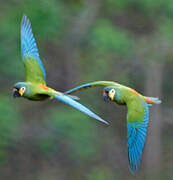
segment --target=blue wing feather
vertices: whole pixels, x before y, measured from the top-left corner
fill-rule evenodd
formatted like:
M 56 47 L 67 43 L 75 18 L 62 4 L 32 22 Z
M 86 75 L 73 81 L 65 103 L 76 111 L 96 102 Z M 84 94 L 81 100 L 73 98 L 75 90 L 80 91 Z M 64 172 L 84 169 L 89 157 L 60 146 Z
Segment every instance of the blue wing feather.
M 36 60 L 42 71 L 45 82 L 46 80 L 46 74 L 42 61 L 40 59 L 38 50 L 36 42 L 32 32 L 32 30 L 30 22 L 26 15 L 24 15 L 22 19 L 21 28 L 21 52 L 22 58 L 31 58 L 35 60 Z
M 132 172 L 134 174 L 136 173 L 138 169 L 140 164 L 143 151 L 145 144 L 147 133 L 148 124 L 149 120 L 149 109 L 147 104 L 145 102 L 144 104 L 144 118 L 141 124 L 137 123 L 139 122 L 134 122 L 128 123 L 127 127 L 128 135 L 128 151 L 129 165 Z
M 75 101 L 69 97 L 65 95 L 61 95 L 63 96 L 56 96 L 55 98 L 75 108 L 89 116 L 102 122 L 106 124 L 108 124 L 108 122 L 107 122 L 94 113 L 90 110 L 81 104 Z

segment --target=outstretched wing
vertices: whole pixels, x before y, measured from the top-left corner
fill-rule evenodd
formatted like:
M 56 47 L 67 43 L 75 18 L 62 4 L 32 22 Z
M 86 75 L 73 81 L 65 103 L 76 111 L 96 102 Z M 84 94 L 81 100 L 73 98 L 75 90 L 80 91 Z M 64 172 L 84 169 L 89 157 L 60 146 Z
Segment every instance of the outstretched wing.
M 62 94 L 63 95 L 59 95 L 55 96 L 55 98 L 75 108 L 89 116 L 102 122 L 106 124 L 108 124 L 108 122 L 107 122 L 94 113 L 86 107 L 70 98 L 70 97 L 67 96 Z
M 119 84 L 114 82 L 108 81 L 97 81 L 93 82 L 81 85 L 69 90 L 64 93 L 65 94 L 71 94 L 78 91 L 89 88 L 97 86 L 122 86 Z
M 40 61 L 39 53 L 37 47 L 32 31 L 31 25 L 29 19 L 28 19 L 25 14 L 22 19 L 21 26 L 21 53 L 23 62 L 25 67 L 26 77 L 26 81 L 31 82 L 46 84 L 46 75 L 44 67 L 41 60 Z
M 129 165 L 132 172 L 134 174 L 136 173 L 138 169 L 140 164 L 143 151 L 146 139 L 147 133 L 148 124 L 149 120 L 149 109 L 147 104 L 141 97 L 137 96 L 136 97 L 132 102 L 127 103 L 128 110 L 127 117 L 127 133 L 128 141 L 127 145 L 128 147 L 128 151 Z

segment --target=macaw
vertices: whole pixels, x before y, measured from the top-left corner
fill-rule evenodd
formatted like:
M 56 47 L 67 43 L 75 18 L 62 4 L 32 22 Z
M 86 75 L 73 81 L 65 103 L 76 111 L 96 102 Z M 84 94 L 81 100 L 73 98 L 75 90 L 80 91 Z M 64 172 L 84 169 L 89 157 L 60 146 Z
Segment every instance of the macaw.
M 75 108 L 91 117 L 96 119 L 104 123 L 108 124 L 106 121 L 101 118 L 84 106 L 74 100 L 75 99 L 77 99 L 75 97 L 66 95 L 51 88 L 46 85 L 46 73 L 42 62 L 40 58 L 38 50 L 32 31 L 31 25 L 29 19 L 28 19 L 25 14 L 22 19 L 21 26 L 21 51 L 22 59 L 25 68 L 26 82 L 19 82 L 14 85 L 13 90 L 13 96 L 16 97 L 23 97 L 29 99 L 29 100 L 40 101 L 48 99 L 53 99 L 53 98 L 63 102 Z
M 106 101 L 113 101 L 120 105 L 126 105 L 128 110 L 127 113 L 127 142 L 128 154 L 129 166 L 132 173 L 134 174 L 136 173 L 138 169 L 140 164 L 143 151 L 146 139 L 149 119 L 149 107 L 153 104 L 160 104 L 161 102 L 162 101 L 157 98 L 144 96 L 133 89 L 115 82 L 107 81 L 95 81 L 97 82 L 93 82 L 81 85 L 74 88 L 65 92 L 65 94 L 70 94 L 80 90 L 92 87 L 99 86 L 105 86 L 103 93 L 104 99 Z

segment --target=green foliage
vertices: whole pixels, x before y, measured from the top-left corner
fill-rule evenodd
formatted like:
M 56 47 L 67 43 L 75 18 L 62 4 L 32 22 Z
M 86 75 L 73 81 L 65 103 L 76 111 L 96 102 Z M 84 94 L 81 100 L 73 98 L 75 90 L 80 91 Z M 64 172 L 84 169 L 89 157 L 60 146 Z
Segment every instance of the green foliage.
M 36 1 L 35 0 L 33 5 L 33 0 L 25 0 L 27 1 L 22 1 L 18 3 L 16 7 L 12 8 L 7 8 L 8 13 L 9 11 L 9 16 L 3 19 L 4 22 L 9 22 L 3 24 L 6 25 L 5 29 L 7 30 L 5 34 L 12 34 L 8 32 L 12 29 L 9 27 L 13 26 L 13 32 L 17 32 L 15 36 L 19 35 L 21 17 L 25 14 L 31 19 L 31 23 L 32 25 L 33 31 L 36 37 L 40 37 L 42 39 L 49 37 L 49 40 L 54 40 L 54 37 L 61 34 L 62 31 L 64 26 L 65 25 L 63 21 L 65 20 L 66 15 L 63 3 L 60 1 L 53 0 L 51 3 L 45 0 L 40 0 Z
M 27 3 L 28 5 L 26 7 L 26 2 L 22 1 L 21 6 L 23 7 L 22 14 L 25 13 L 26 13 L 31 20 L 32 20 L 31 23 L 33 27 L 34 32 L 36 32 L 38 38 L 39 37 L 43 40 L 49 38 L 49 40 L 55 40 L 55 36 L 57 36 L 57 41 L 58 39 L 58 35 L 61 35 L 63 28 L 65 24 L 63 22 L 65 19 L 65 14 L 66 14 L 62 3 L 60 1 L 52 0 L 51 3 L 45 0 L 44 1 L 42 0 L 36 1 L 34 7 L 33 4 L 29 2 L 31 2 L 31 0 L 26 0 L 28 1 Z M 41 3 L 41 7 L 40 5 Z
M 162 85 L 163 97 L 163 126 L 166 130 L 165 136 L 162 140 L 163 159 L 160 172 L 155 175 L 151 175 L 151 179 L 171 179 L 173 165 L 172 148 L 172 134 L 166 134 L 172 132 L 172 126 L 166 127 L 167 121 L 172 115 L 173 99 L 172 95 L 173 59 L 172 47 L 173 33 L 173 25 L 172 20 L 173 0 L 123 0 L 119 1 L 113 0 L 98 1 L 70 0 L 27 0 L 19 1 L 1 0 L 0 5 L 1 9 L 0 14 L 0 80 L 1 84 L 0 91 L 0 154 L 1 172 L 0 179 L 35 179 L 40 176 L 46 179 L 97 180 L 135 179 L 130 175 L 127 165 L 127 159 L 125 147 L 126 133 L 125 108 L 103 102 L 102 95 L 102 87 L 93 89 L 77 94 L 91 106 L 94 110 L 111 123 L 110 127 L 106 127 L 77 111 L 61 104 L 54 106 L 53 102 L 35 102 L 19 99 L 21 104 L 11 98 L 11 88 L 15 82 L 24 80 L 24 69 L 20 54 L 20 25 L 23 14 L 27 15 L 31 22 L 33 31 L 43 63 L 47 63 L 46 67 L 48 84 L 60 90 L 76 85 L 96 80 L 112 80 L 137 88 L 138 91 L 143 92 L 146 86 L 147 69 L 151 63 L 164 63 L 163 81 Z M 71 27 L 79 31 L 88 27 L 80 41 L 76 44 L 76 35 L 69 37 L 71 33 Z M 145 165 L 140 170 L 138 179 L 149 179 L 145 172 Z M 87 3 L 93 3 L 94 12 L 88 15 Z M 115 162 L 110 156 L 118 157 L 121 162 Z M 51 58 L 44 62 L 44 54 Z M 75 22 L 79 19 L 85 19 L 87 22 Z M 31 127 L 36 123 L 38 127 Z M 21 116 L 24 117 L 21 122 Z
M 109 22 L 109 21 L 102 19 L 97 22 L 94 27 L 89 38 L 89 40 L 91 44 L 92 47 L 96 50 L 103 53 L 121 53 L 123 54 L 128 52 L 126 51 L 130 51 L 131 48 L 133 43 L 132 39 L 128 34 L 127 32 L 123 31 Z
M 0 102 L 0 162 L 6 158 L 7 158 L 7 155 L 6 148 L 13 145 L 13 140 L 14 140 L 17 135 L 18 137 L 20 126 L 20 122 L 21 118 L 19 114 L 18 110 L 12 102 L 11 104 L 11 98 L 10 100 L 8 96 L 2 96 L 2 93 L 0 96 L 1 101 Z
M 0 37 L 1 41 L 0 48 L 1 50 L 0 57 L 4 62 L 0 65 L 0 70 L 3 75 L 9 77 L 15 76 L 17 78 L 21 78 L 24 72 L 23 64 L 21 63 L 20 46 L 20 24 L 22 16 L 26 14 L 31 21 L 33 31 L 40 53 L 42 49 L 40 47 L 42 42 L 46 40 L 58 42 L 59 39 L 62 35 L 64 29 L 66 25 L 65 24 L 66 14 L 63 3 L 60 1 L 53 0 L 51 3 L 45 0 L 40 0 L 36 1 L 30 0 L 23 1 L 17 2 L 14 7 L 13 2 L 10 7 L 8 3 L 4 5 L 6 10 L 7 11 L 3 13 L 8 13 L 8 16 L 0 16 L 1 26 Z M 8 66 L 8 71 L 6 70 Z
M 173 1 L 171 0 L 164 0 L 166 1 L 158 0 L 160 1 L 156 0 L 149 0 L 139 1 L 135 0 L 137 4 L 138 2 L 143 8 L 143 9 L 152 14 L 156 13 L 154 14 L 157 15 L 155 14 L 159 15 L 158 14 L 163 16 L 164 13 L 166 15 L 169 16 L 173 9 Z
M 128 6 L 129 4 L 127 0 L 116 1 L 114 0 L 108 0 L 105 2 L 108 7 L 109 11 L 112 12 L 116 10 L 116 12 L 120 13 L 124 11 L 125 11 L 125 10 Z
M 48 151 L 51 153 L 53 148 L 54 150 L 56 146 L 56 142 L 58 142 L 61 144 L 65 144 L 68 148 L 69 157 L 73 158 L 71 159 L 76 159 L 80 158 L 82 160 L 87 160 L 99 154 L 96 153 L 99 147 L 99 145 L 95 143 L 94 139 L 97 134 L 96 133 L 96 128 L 94 120 L 90 119 L 89 120 L 86 116 L 79 112 L 72 110 L 74 109 L 69 109 L 67 110 L 63 108 L 59 109 L 53 108 L 55 109 L 51 109 L 48 113 L 48 118 L 46 118 L 45 122 L 48 126 L 53 132 L 53 136 L 48 138 L 42 139 L 39 143 L 41 149 Z
M 118 175 L 113 174 L 110 170 L 103 166 L 100 167 L 99 165 L 97 168 L 91 170 L 91 173 L 90 171 L 86 179 L 87 180 L 115 180 L 118 179 L 116 180 L 120 179 L 116 176 Z
M 109 12 L 114 13 L 120 14 L 124 14 L 128 12 L 132 12 L 143 13 L 146 15 L 144 16 L 150 16 L 150 18 L 155 18 L 154 20 L 157 22 L 161 22 L 160 19 L 162 17 L 167 17 L 172 18 L 173 5 L 173 1 L 171 0 L 164 0 L 166 1 L 158 0 L 144 0 L 140 1 L 136 0 L 120 0 L 122 1 L 107 0 L 106 3 Z M 141 20 L 142 22 L 142 19 Z
M 172 19 L 168 18 L 163 18 L 164 24 L 163 22 L 160 26 L 160 30 L 159 35 L 164 37 L 164 39 L 166 39 L 168 41 L 173 41 L 173 32 L 172 34 L 173 24 Z
M 20 120 L 20 116 L 17 108 L 16 108 L 14 103 L 11 103 L 11 99 L 9 97 L 0 95 L 0 100 L 1 98 L 0 105 L 0 114 L 1 114 L 0 118 L 1 124 L 0 129 L 0 133 L 4 134 L 9 135 L 12 137 L 12 135 L 17 133 L 18 131 Z M 0 142 L 2 143 L 2 139 Z

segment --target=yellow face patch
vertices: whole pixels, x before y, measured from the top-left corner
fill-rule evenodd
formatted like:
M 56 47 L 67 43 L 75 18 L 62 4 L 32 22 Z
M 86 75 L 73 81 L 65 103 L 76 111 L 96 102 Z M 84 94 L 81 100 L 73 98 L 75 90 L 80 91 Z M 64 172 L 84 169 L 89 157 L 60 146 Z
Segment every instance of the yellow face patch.
M 22 97 L 26 89 L 25 87 L 21 87 L 19 91 L 19 93 Z
M 113 102 L 115 94 L 115 89 L 111 89 L 108 94 L 108 95 Z

